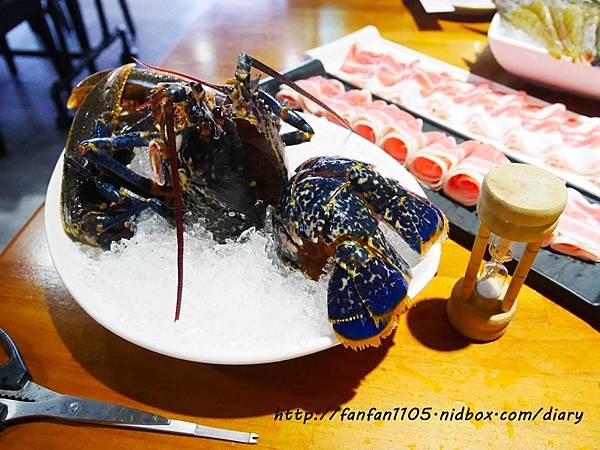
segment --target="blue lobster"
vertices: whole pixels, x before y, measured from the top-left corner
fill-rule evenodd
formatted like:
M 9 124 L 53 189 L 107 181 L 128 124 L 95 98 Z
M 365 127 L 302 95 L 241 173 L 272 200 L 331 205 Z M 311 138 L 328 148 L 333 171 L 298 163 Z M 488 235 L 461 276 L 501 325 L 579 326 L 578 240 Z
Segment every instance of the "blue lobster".
M 240 54 L 234 78 L 226 85 L 216 85 L 172 71 L 139 69 L 131 65 L 92 75 L 74 89 L 68 105 L 78 108 L 66 145 L 62 190 L 62 215 L 64 230 L 72 238 L 83 243 L 107 248 L 115 241 L 133 236 L 135 216 L 149 208 L 176 225 L 178 237 L 178 295 L 175 321 L 179 316 L 183 278 L 183 212 L 189 220 L 202 219 L 217 241 L 235 238 L 248 228 L 264 226 L 267 205 L 275 205 L 273 223 L 276 245 L 282 258 L 302 270 L 310 277 L 317 278 L 328 258 L 333 257 L 337 263 L 329 284 L 328 297 L 329 318 L 336 333 L 345 344 L 356 348 L 378 344 L 381 337 L 389 334 L 402 307 L 410 277 L 410 267 L 387 242 L 378 227 L 381 219 L 390 225 L 420 254 L 446 231 L 447 221 L 439 209 L 426 200 L 404 190 L 398 182 L 383 177 L 367 164 L 342 158 L 317 158 L 305 162 L 289 182 L 283 159 L 284 147 L 309 140 L 314 132 L 304 118 L 262 91 L 250 72 L 253 67 L 277 77 L 334 114 L 331 109 L 284 77 L 248 55 Z M 152 180 L 137 174 L 127 167 L 138 147 L 147 148 L 155 174 Z M 291 124 L 296 130 L 281 135 L 279 131 L 281 120 Z

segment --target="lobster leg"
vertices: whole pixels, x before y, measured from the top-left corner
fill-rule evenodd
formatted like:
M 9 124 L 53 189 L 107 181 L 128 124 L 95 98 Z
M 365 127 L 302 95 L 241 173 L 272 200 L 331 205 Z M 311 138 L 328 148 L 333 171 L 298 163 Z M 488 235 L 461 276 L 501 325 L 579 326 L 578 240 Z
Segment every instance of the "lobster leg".
M 164 189 L 153 181 L 136 173 L 128 168 L 114 157 L 112 152 L 120 150 L 129 149 L 138 146 L 148 146 L 152 138 L 159 136 L 146 132 L 133 132 L 124 134 L 107 137 L 102 137 L 94 138 L 81 142 L 79 146 L 79 151 L 82 157 L 89 161 L 97 167 L 103 169 L 116 178 L 126 187 L 140 195 L 145 196 L 157 196 L 164 195 Z
M 93 245 L 99 245 L 104 248 L 110 247 L 111 242 L 124 238 L 131 238 L 132 232 L 129 220 L 146 209 L 151 209 L 166 219 L 171 220 L 172 213 L 163 202 L 154 198 L 143 199 L 135 197 L 107 182 L 99 179 L 85 164 L 70 156 L 65 156 L 67 165 L 80 174 L 81 178 L 92 181 L 100 195 L 105 201 L 97 205 L 95 209 L 90 209 L 74 221 L 77 225 L 77 234 L 83 240 Z
M 239 97 L 244 98 L 246 102 L 251 103 L 252 98 L 255 94 L 262 103 L 277 117 L 294 127 L 297 130 L 280 135 L 283 141 L 287 145 L 294 145 L 309 141 L 315 133 L 312 127 L 296 112 L 290 109 L 286 106 L 282 106 L 275 98 L 258 88 L 258 78 L 252 79 L 250 73 L 253 67 L 291 86 L 322 106 L 336 116 L 340 117 L 320 100 L 315 98 L 286 77 L 280 74 L 266 65 L 244 53 L 240 53 L 238 60 L 235 75 L 236 81 L 236 85 L 235 89 Z
M 126 213 L 125 220 L 147 209 L 151 209 L 164 218 L 170 220 L 172 215 L 169 208 L 162 202 L 155 198 L 142 199 L 133 197 L 122 191 L 117 189 L 109 183 L 95 179 L 95 183 L 103 197 L 112 202 L 120 204 L 126 208 L 125 215 Z M 111 223 L 117 224 L 123 221 L 114 220 Z
M 297 129 L 297 131 L 288 132 L 281 135 L 283 142 L 287 145 L 296 145 L 310 140 L 314 134 L 314 130 L 299 113 L 290 109 L 286 106 L 282 106 L 276 99 L 264 91 L 258 90 L 259 99 L 263 100 L 270 108 L 276 116 L 293 127 Z
M 238 56 L 238 64 L 236 72 L 236 79 L 243 84 L 248 81 L 250 66 L 276 79 L 294 90 L 321 107 L 338 120 L 343 126 L 352 131 L 352 129 L 349 123 L 330 107 L 321 100 L 307 91 L 290 79 L 276 71 L 260 61 L 243 53 Z
M 156 199 L 148 199 L 147 201 L 129 196 L 125 193 L 116 190 L 114 186 L 97 180 L 96 184 L 103 196 L 112 198 L 115 202 L 113 207 L 109 206 L 107 210 L 108 214 L 96 213 L 88 213 L 83 220 L 93 220 L 93 227 L 97 234 L 97 239 L 102 240 L 102 235 L 122 227 L 128 229 L 130 219 L 147 209 L 152 209 L 161 215 L 166 218 L 170 218 L 168 211 L 160 201 Z

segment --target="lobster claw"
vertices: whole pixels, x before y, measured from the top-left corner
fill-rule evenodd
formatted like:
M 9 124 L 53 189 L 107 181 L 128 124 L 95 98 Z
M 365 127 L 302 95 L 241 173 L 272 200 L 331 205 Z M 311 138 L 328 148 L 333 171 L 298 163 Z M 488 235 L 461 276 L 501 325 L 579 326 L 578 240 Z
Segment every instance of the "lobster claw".
M 394 327 L 397 318 L 404 309 L 410 274 L 405 273 L 399 268 L 374 254 L 372 250 L 354 241 L 345 241 L 336 247 L 335 259 L 337 264 L 328 286 L 328 317 L 338 338 L 347 346 L 354 348 L 362 348 L 368 346 L 378 346 L 381 339 L 390 334 Z
M 380 344 L 380 340 L 391 333 L 407 303 L 408 286 L 411 278 L 411 270 L 406 262 L 387 241 L 380 227 L 382 222 L 398 233 L 416 253 L 422 254 L 447 232 L 448 222 L 442 212 L 428 200 L 405 190 L 396 180 L 386 178 L 377 173 L 372 166 L 358 161 L 337 157 L 318 157 L 307 161 L 298 167 L 285 192 L 274 217 L 279 252 L 283 259 L 299 267 L 309 276 L 317 279 L 329 256 L 336 262 L 328 287 L 328 316 L 336 335 L 344 345 L 357 349 Z

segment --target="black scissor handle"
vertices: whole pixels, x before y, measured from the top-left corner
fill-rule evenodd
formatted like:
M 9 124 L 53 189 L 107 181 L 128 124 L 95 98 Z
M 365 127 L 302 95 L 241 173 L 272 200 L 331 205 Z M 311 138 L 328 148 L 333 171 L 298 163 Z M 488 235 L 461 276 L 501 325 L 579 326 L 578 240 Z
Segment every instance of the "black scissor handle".
M 0 367 L 0 389 L 7 390 L 20 390 L 31 377 L 23 359 L 17 347 L 8 334 L 0 327 L 0 343 L 4 343 L 9 351 L 9 358 L 8 362 Z M 0 413 L 2 412 L 0 405 Z

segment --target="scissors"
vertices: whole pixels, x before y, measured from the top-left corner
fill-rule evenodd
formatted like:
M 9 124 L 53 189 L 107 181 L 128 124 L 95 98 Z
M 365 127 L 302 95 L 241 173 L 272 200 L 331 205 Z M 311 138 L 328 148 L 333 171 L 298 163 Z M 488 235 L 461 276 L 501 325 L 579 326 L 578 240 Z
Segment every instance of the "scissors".
M 145 430 L 171 433 L 253 444 L 258 444 L 258 434 L 216 428 L 178 420 L 172 420 L 159 415 L 132 408 L 85 398 L 60 394 L 33 382 L 31 376 L 17 347 L 8 334 L 0 327 L 0 344 L 4 344 L 9 352 L 9 361 L 0 367 L 0 429 L 14 420 L 32 418 L 51 418 L 68 421 L 83 422 Z

